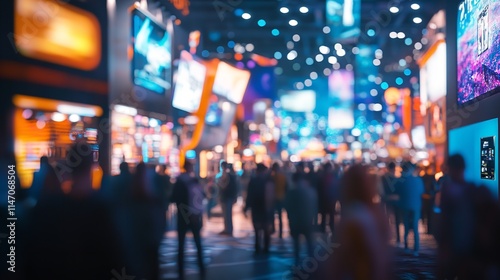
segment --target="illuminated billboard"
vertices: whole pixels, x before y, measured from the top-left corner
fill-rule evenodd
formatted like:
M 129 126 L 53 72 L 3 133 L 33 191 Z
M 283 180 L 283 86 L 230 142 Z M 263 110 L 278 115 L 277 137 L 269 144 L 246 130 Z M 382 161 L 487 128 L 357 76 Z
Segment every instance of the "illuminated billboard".
M 250 72 L 246 70 L 239 69 L 228 64 L 224 62 L 219 62 L 217 69 L 215 79 L 213 87 L 213 92 L 218 95 L 226 98 L 230 101 L 239 105 L 242 101 L 250 78 Z
M 446 78 L 447 80 L 446 71 L 446 44 L 444 40 L 436 43 L 436 45 L 432 47 L 431 53 L 425 59 L 420 66 L 420 77 L 421 81 L 420 86 L 420 96 L 422 104 L 427 104 L 427 101 L 434 102 L 442 97 L 446 96 Z
M 176 81 L 173 99 L 173 107 L 191 113 L 197 111 L 200 105 L 207 68 L 204 65 L 196 61 L 191 54 L 182 50 L 176 77 Z
M 161 25 L 143 12 L 136 8 L 132 12 L 132 39 L 133 47 L 132 70 L 132 79 L 134 84 L 154 92 L 162 94 L 171 88 L 171 36 L 164 26 Z
M 331 102 L 328 114 L 328 126 L 332 129 L 349 129 L 354 127 L 354 116 L 353 112 L 354 100 L 354 71 L 339 70 L 341 71 L 335 71 L 329 76 L 328 83 L 329 94 Z
M 84 70 L 91 70 L 97 67 L 101 61 L 101 31 L 98 19 L 91 13 L 63 1 L 47 0 L 43 1 L 31 0 L 16 0 L 15 3 L 13 42 L 18 51 L 24 56 L 49 62 L 74 68 Z
M 460 4 L 458 14 L 457 43 L 457 74 L 458 90 L 457 101 L 461 104 L 469 102 L 476 98 L 494 93 L 500 91 L 500 0 L 494 0 L 489 1 L 483 0 L 476 0 L 474 1 L 465 1 Z
M 316 92 L 312 90 L 298 90 L 294 91 L 289 91 L 285 94 L 280 97 L 281 104 L 281 108 L 286 111 L 293 112 L 313 112 L 316 107 Z
M 326 0 L 326 21 L 331 30 L 330 33 L 331 37 L 335 40 L 344 41 L 348 41 L 357 40 L 360 34 L 360 26 L 361 20 L 360 16 L 361 10 L 361 0 Z

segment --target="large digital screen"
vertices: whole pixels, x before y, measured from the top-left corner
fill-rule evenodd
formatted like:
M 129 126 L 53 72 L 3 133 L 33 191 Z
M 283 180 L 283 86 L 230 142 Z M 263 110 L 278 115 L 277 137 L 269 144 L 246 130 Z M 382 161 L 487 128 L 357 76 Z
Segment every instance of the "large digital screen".
M 468 0 L 461 3 L 459 7 L 457 35 L 457 68 L 458 94 L 457 99 L 458 103 L 463 104 L 481 96 L 485 96 L 500 91 L 500 0 Z
M 171 36 L 164 26 L 162 26 L 136 8 L 132 12 L 132 44 L 133 48 L 132 69 L 132 79 L 134 84 L 157 93 L 163 94 L 167 90 L 171 89 Z
M 495 140 L 493 136 L 481 138 L 481 179 L 495 180 Z
M 242 100 L 246 90 L 250 77 L 250 72 L 246 70 L 236 68 L 224 62 L 220 62 L 218 65 L 214 82 L 213 88 L 213 92 L 216 94 L 226 98 L 233 103 L 240 104 Z
M 175 89 L 172 103 L 175 108 L 192 113 L 198 110 L 202 96 L 206 73 L 206 67 L 201 63 L 196 61 L 191 54 L 185 51 L 182 51 L 177 71 Z
M 333 39 L 340 41 L 346 41 L 357 40 L 361 32 L 360 28 L 361 18 L 361 0 L 326 0 L 326 21 L 331 30 L 330 34 Z
M 253 111 L 253 105 L 261 99 L 265 99 L 276 100 L 277 91 L 276 88 L 276 76 L 274 72 L 274 67 L 268 67 L 256 66 L 250 70 L 251 74 L 250 80 L 244 96 L 242 104 L 244 109 L 244 120 L 251 120 L 254 118 Z M 249 60 L 248 64 L 254 60 Z
M 426 147 L 426 134 L 425 127 L 423 126 L 415 126 L 411 131 L 411 139 L 413 143 L 413 147 L 417 149 L 425 149 Z
M 299 90 L 295 91 L 289 91 L 282 95 L 280 99 L 281 103 L 281 108 L 286 111 L 295 112 L 313 112 L 316 107 L 316 92 L 312 90 Z
M 498 146 L 498 118 L 494 118 L 489 120 L 449 130 L 448 135 L 448 154 L 451 155 L 458 153 L 464 157 L 466 165 L 465 172 L 465 179 L 477 185 L 484 185 L 498 198 L 498 177 L 494 168 L 497 164 L 498 160 L 498 156 L 494 147 Z M 487 176 L 492 178 L 485 179 L 480 168 L 483 160 L 486 160 L 486 168 L 485 173 L 489 173 Z M 488 165 L 493 168 L 488 170 Z M 492 175 L 489 171 L 493 171 Z
M 212 95 L 210 99 L 210 101 L 205 118 L 205 122 L 207 125 L 214 126 L 220 126 L 221 124 L 223 115 L 222 104 L 217 97 L 218 96 Z
M 15 0 L 14 33 L 7 34 L 12 43 L 15 43 L 15 50 L 28 57 L 87 71 L 95 69 L 101 61 L 101 30 L 98 18 L 92 13 L 76 6 L 68 1 Z
M 354 115 L 353 111 L 354 101 L 354 71 L 338 70 L 340 71 L 335 71 L 329 76 L 328 83 L 329 94 L 331 102 L 328 114 L 328 126 L 332 129 L 351 129 L 354 125 Z
M 446 78 L 447 80 L 446 71 L 446 43 L 443 41 L 439 41 L 432 49 L 428 57 L 420 66 L 420 97 L 422 104 L 427 104 L 427 101 L 433 102 L 446 95 Z

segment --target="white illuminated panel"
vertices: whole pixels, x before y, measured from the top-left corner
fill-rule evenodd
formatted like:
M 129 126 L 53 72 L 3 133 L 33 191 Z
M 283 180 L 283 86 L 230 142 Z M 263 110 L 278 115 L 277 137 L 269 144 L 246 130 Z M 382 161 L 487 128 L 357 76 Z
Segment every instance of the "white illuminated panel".
M 316 95 L 315 91 L 311 90 L 303 90 L 301 91 L 290 91 L 286 94 L 281 97 L 281 105 L 284 110 L 294 112 L 311 112 L 315 109 L 316 105 Z
M 447 80 L 446 71 L 446 44 L 443 42 L 438 45 L 434 53 L 430 56 L 426 62 L 421 68 L 420 74 L 421 78 L 421 87 L 420 91 L 421 101 L 424 105 L 427 101 L 434 102 L 440 98 L 446 96 L 446 78 Z
M 192 56 L 184 50 L 181 54 L 181 59 L 179 63 L 175 88 L 172 104 L 175 108 L 186 111 L 191 113 L 197 111 L 200 105 L 206 73 L 206 67 L 202 64 L 194 60 Z
M 239 69 L 228 64 L 224 62 L 220 62 L 217 69 L 214 83 L 213 88 L 213 92 L 218 95 L 225 97 L 229 100 L 237 104 L 241 103 L 249 81 L 250 77 L 250 72 L 245 70 Z
M 413 129 L 412 128 L 411 134 L 412 138 L 413 146 L 418 149 L 425 149 L 426 147 L 426 135 L 424 126 L 418 126 Z
M 337 108 L 331 107 L 330 109 L 329 107 L 328 120 L 328 127 L 332 129 L 350 129 L 354 127 L 354 119 L 352 109 L 342 108 Z

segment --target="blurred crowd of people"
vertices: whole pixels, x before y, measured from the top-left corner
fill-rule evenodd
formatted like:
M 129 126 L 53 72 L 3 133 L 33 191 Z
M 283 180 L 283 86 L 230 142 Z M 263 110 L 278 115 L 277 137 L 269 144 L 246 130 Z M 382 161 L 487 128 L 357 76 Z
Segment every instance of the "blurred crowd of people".
M 186 160 L 183 172 L 175 179 L 167 175 L 164 166 L 149 166 L 142 162 L 131 171 L 128 163 L 124 162 L 120 165 L 120 174 L 103 180 L 99 191 L 92 187 L 91 169 L 93 162 L 91 148 L 87 143 L 79 142 L 72 147 L 74 155 L 78 155 L 78 162 L 71 166 L 71 188 L 64 193 L 57 171 L 44 156 L 40 161 L 40 168 L 34 175 L 33 185 L 26 191 L 19 189 L 17 201 L 19 219 L 18 272 L 15 279 L 112 279 L 124 274 L 143 279 L 160 279 L 159 266 L 159 248 L 166 231 L 172 226 L 178 233 L 178 266 L 179 280 L 184 278 L 184 257 L 186 233 L 191 230 L 197 249 L 197 257 L 201 278 L 206 277 L 201 234 L 204 219 L 213 217 L 213 208 L 219 204 L 224 222 L 224 229 L 220 235 L 233 236 L 233 208 L 240 196 L 244 202 L 242 212 L 246 215 L 250 212 L 255 234 L 255 255 L 262 256 L 269 254 L 272 235 L 276 232 L 280 240 L 288 229 L 293 240 L 295 266 L 299 266 L 305 257 L 301 253 L 301 239 L 305 239 L 307 258 L 317 258 L 316 237 L 341 244 L 323 262 L 318 279 L 391 279 L 392 271 L 391 237 L 412 256 L 419 257 L 420 228 L 434 236 L 438 245 L 438 279 L 500 279 L 500 205 L 486 187 L 472 185 L 464 179 L 466 164 L 460 155 L 450 155 L 441 177 L 436 176 L 431 168 L 420 169 L 412 162 L 390 163 L 383 169 L 361 164 L 349 164 L 341 165 L 328 161 L 315 166 L 312 162 L 284 163 L 274 162 L 270 168 L 262 163 L 257 164 L 247 183 L 243 183 L 231 164 L 221 160 L 219 173 L 203 181 L 196 177 L 193 164 Z M 176 204 L 175 226 L 171 221 L 170 204 Z M 402 239 L 400 229 L 402 223 L 404 230 Z M 284 228 L 286 216 L 289 229 Z

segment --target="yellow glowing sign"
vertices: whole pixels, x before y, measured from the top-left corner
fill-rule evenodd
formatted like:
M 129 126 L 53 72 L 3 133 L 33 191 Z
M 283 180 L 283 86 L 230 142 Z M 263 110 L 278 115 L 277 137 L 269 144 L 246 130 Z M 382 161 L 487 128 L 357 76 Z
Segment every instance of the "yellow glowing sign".
M 98 66 L 101 59 L 101 33 L 99 23 L 96 17 L 92 14 L 86 11 L 60 1 L 52 0 L 16 0 L 15 5 L 14 34 L 12 39 L 18 51 L 25 56 L 58 64 L 84 70 L 91 70 Z

